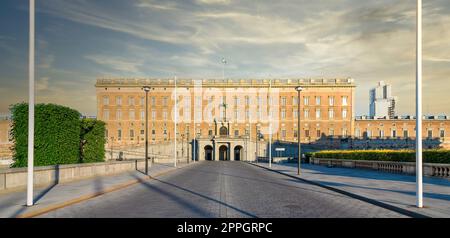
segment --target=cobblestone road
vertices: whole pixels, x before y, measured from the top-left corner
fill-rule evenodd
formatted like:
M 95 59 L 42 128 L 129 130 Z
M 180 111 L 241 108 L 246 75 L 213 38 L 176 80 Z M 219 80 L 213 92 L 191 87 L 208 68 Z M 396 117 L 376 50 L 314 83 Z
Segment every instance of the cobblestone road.
M 216 218 L 233 217 L 258 217 L 262 218 L 289 217 L 403 217 L 401 214 L 379 207 L 312 185 L 241 162 L 202 162 L 197 165 L 182 169 L 150 181 L 145 181 L 135 186 L 111 193 L 71 206 L 67 207 L 45 214 L 40 217 L 155 217 L 184 218 L 211 217 Z

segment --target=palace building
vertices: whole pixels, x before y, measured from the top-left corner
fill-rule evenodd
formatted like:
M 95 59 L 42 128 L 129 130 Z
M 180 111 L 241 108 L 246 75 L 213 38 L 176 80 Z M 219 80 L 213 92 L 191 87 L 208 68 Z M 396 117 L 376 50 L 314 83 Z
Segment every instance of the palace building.
M 324 137 L 350 137 L 354 130 L 354 111 L 355 87 L 354 80 L 350 78 L 341 79 L 263 79 L 227 80 L 208 79 L 202 80 L 176 79 L 98 79 L 96 84 L 97 104 L 98 112 L 97 118 L 107 123 L 107 137 L 109 142 L 121 146 L 143 144 L 145 139 L 146 94 L 143 89 L 144 85 L 150 87 L 147 106 L 149 122 L 149 144 L 158 144 L 172 141 L 175 137 L 175 123 L 177 126 L 177 140 L 195 141 L 197 155 L 200 160 L 253 160 L 260 149 L 255 141 L 268 141 L 271 133 L 273 140 L 297 142 L 298 138 L 297 124 L 298 118 L 298 105 L 300 104 L 301 129 L 300 136 L 302 143 L 310 143 Z M 304 87 L 299 100 L 295 89 L 298 85 Z

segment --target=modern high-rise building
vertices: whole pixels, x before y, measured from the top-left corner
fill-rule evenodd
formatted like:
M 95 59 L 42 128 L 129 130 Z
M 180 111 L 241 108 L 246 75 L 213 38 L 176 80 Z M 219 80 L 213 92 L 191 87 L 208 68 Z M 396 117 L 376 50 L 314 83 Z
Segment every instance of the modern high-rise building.
M 376 87 L 370 90 L 370 109 L 369 116 L 375 118 L 383 118 L 387 119 L 392 118 L 396 116 L 396 104 L 398 100 L 397 97 L 392 97 L 392 89 L 391 85 L 387 84 L 383 81 L 380 81 Z

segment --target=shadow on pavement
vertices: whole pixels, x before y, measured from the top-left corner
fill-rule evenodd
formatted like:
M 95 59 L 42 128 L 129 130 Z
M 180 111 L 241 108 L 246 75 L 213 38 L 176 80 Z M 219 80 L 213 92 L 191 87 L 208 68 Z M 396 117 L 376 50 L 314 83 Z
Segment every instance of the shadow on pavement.
M 190 202 L 187 201 L 173 194 L 156 187 L 156 186 L 152 185 L 147 182 L 136 176 L 135 176 L 143 185 L 150 189 L 166 196 L 170 198 L 176 202 L 181 204 L 200 215 L 206 217 L 210 217 L 214 215 L 209 212 L 203 209 Z M 227 207 L 252 218 L 258 218 L 255 215 L 248 212 L 235 207 L 218 200 L 199 193 L 193 191 L 179 186 L 168 182 L 166 182 L 156 178 L 152 178 L 156 181 L 183 191 L 197 196 L 214 202 Z

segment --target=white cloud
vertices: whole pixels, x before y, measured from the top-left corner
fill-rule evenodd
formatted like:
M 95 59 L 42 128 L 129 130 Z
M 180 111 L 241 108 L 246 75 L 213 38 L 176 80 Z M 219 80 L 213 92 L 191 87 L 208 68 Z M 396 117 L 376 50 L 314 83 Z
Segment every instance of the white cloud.
M 89 56 L 85 56 L 85 58 L 94 62 L 98 64 L 109 68 L 114 70 L 132 74 L 139 74 L 140 72 L 139 67 L 143 65 L 143 62 L 141 61 L 132 60 L 123 58 L 113 57 L 102 55 L 87 55 Z
M 196 0 L 197 3 L 202 4 L 216 4 L 227 5 L 231 3 L 231 0 Z
M 42 77 L 37 81 L 36 88 L 39 91 L 44 91 L 49 89 L 49 78 L 47 77 Z

